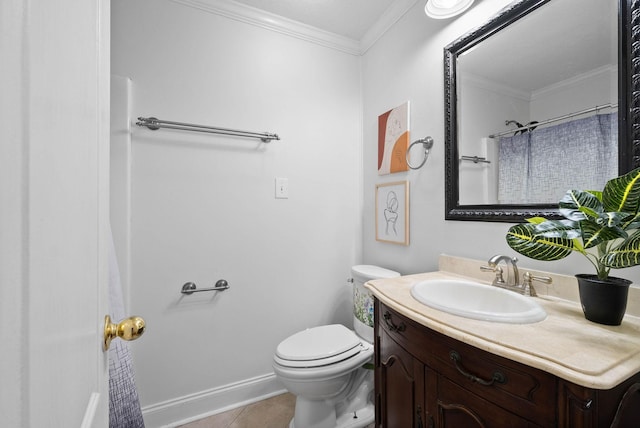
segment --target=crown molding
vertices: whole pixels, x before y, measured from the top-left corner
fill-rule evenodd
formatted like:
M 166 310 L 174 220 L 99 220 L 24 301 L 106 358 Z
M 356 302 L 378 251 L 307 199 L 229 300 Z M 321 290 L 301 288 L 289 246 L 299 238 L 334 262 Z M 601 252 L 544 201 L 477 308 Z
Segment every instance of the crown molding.
M 493 92 L 503 96 L 517 99 L 529 103 L 532 97 L 531 93 L 527 91 L 511 87 L 475 74 L 466 72 L 467 73 L 458 73 L 462 84 L 469 84 L 481 89 Z
M 396 0 L 366 34 L 361 41 L 359 41 L 316 28 L 275 14 L 230 0 L 169 0 L 175 3 L 263 28 L 343 52 L 358 56 L 363 54 L 415 4 L 417 0 Z
M 554 83 L 546 87 L 537 90 L 532 93 L 532 100 L 539 98 L 548 94 L 556 92 L 562 89 L 577 85 L 595 78 L 603 76 L 618 79 L 618 68 L 617 63 L 613 65 L 605 65 L 578 75 L 569 78 L 559 82 Z
M 360 55 L 360 43 L 355 40 L 329 32 L 246 5 L 229 0 L 169 0 L 173 2 L 238 21 L 301 39 L 306 41 L 354 55 Z
M 368 51 L 377 41 L 381 37 L 397 22 L 414 6 L 417 0 L 395 0 L 389 8 L 384 13 L 380 18 L 365 34 L 360 42 L 360 55 L 362 55 Z

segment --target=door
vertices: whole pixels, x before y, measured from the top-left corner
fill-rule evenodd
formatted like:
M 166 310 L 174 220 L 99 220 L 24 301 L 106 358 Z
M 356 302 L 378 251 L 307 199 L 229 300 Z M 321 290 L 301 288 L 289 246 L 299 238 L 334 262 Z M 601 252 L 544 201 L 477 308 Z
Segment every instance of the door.
M 37 2 L 9 0 L 0 2 L 0 77 L 0 267 L 0 338 L 2 345 L 0 411 L 3 427 L 106 427 L 108 423 L 108 356 L 102 349 L 102 330 L 106 312 L 108 195 L 109 69 L 110 8 L 109 0 Z

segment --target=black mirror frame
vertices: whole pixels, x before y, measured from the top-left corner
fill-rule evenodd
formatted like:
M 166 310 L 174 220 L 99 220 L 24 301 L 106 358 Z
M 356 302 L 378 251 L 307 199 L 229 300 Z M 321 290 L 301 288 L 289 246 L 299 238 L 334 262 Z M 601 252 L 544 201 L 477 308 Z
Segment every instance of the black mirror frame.
M 457 56 L 508 25 L 550 1 L 551 0 L 522 0 L 509 5 L 482 26 L 468 33 L 444 48 L 444 99 L 445 121 L 445 220 L 505 222 L 518 223 L 529 217 L 540 216 L 551 218 L 559 216 L 557 205 L 538 204 L 530 205 L 459 205 L 459 155 L 457 143 L 456 64 Z M 640 166 L 640 0 L 620 0 L 618 15 L 618 42 L 619 74 L 618 78 L 619 144 L 618 153 L 619 175 Z

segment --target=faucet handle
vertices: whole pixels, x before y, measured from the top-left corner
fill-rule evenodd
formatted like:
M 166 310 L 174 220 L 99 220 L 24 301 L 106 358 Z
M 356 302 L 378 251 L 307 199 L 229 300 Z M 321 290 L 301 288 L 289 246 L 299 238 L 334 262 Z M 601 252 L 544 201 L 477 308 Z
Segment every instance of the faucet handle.
M 480 270 L 482 271 L 489 272 L 494 272 L 496 275 L 493 283 L 496 284 L 504 284 L 503 274 L 503 270 L 500 266 L 496 265 L 492 266 L 480 266 Z
M 552 284 L 552 278 L 545 276 L 534 276 L 529 272 L 525 272 L 523 282 L 524 292 L 522 293 L 526 296 L 537 296 L 535 290 L 532 286 L 532 282 L 535 281 L 547 284 Z

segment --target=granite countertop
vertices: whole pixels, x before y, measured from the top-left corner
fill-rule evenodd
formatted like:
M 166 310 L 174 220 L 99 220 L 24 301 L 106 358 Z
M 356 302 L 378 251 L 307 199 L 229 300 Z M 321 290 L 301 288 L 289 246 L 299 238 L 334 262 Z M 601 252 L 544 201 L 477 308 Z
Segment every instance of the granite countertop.
M 477 270 L 481 262 L 442 256 L 440 262 L 440 271 L 370 281 L 365 285 L 380 301 L 400 313 L 433 330 L 494 354 L 537 368 L 579 385 L 596 389 L 611 389 L 640 370 L 640 318 L 627 314 L 620 326 L 607 326 L 594 323 L 585 319 L 578 301 L 567 300 L 545 292 L 536 286 L 538 297 L 534 297 L 547 312 L 547 319 L 531 324 L 509 324 L 469 319 L 433 309 L 415 300 L 410 293 L 411 286 L 420 281 L 431 279 L 469 279 L 490 284 L 491 276 L 468 276 L 470 264 Z M 564 280 L 571 287 L 573 278 L 554 275 L 554 285 L 540 288 L 557 289 L 565 287 Z M 462 276 L 459 272 L 468 273 Z

